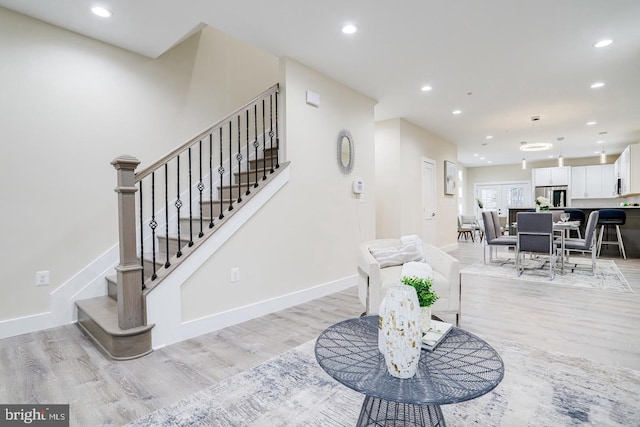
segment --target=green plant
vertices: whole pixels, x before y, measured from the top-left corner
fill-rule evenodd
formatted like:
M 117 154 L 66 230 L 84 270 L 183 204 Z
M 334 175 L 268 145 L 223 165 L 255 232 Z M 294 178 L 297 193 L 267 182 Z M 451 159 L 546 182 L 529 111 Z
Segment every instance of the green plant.
M 432 283 L 432 279 L 426 279 L 415 276 L 411 277 L 405 277 L 407 276 L 401 278 L 401 282 L 406 285 L 414 287 L 416 291 L 418 298 L 419 305 L 422 307 L 428 307 L 434 304 L 439 298 L 439 297 L 435 292 L 431 290 Z
M 478 207 L 481 209 L 483 208 L 483 204 L 481 200 L 480 199 L 476 199 Z

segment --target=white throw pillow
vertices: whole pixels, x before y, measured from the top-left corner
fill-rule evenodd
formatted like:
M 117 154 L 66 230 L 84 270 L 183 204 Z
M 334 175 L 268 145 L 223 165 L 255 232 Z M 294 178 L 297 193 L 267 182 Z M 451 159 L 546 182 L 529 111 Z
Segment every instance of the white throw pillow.
M 381 268 L 405 264 L 405 263 L 413 261 L 420 261 L 423 257 L 421 252 L 415 244 L 410 243 L 397 246 L 378 248 L 370 248 L 369 250 L 372 255 L 380 265 Z
M 421 259 L 418 261 L 426 261 L 426 259 L 424 255 L 424 249 L 423 242 L 419 236 L 415 234 L 411 234 L 413 235 L 407 235 L 403 236 L 400 238 L 402 243 L 405 244 L 415 244 L 419 251 L 421 255 Z
M 432 267 L 428 264 L 423 262 L 409 262 L 402 265 L 401 278 L 408 277 L 418 277 L 424 279 L 429 279 L 433 280 L 433 271 Z

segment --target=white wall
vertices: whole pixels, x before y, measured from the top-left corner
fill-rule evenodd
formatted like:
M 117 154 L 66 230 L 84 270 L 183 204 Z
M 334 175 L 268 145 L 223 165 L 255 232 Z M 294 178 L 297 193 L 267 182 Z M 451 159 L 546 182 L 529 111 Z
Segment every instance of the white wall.
M 457 196 L 444 196 L 444 160 L 457 161 L 457 149 L 455 145 L 403 119 L 393 119 L 376 123 L 376 181 L 381 187 L 377 193 L 377 238 L 394 237 L 406 234 L 422 234 L 422 197 L 421 158 L 426 157 L 436 161 L 436 206 L 437 228 L 435 245 L 443 248 L 451 247 L 457 243 Z
M 260 212 L 254 217 L 181 287 L 183 320 L 187 321 L 213 315 L 254 303 L 267 300 L 346 278 L 352 278 L 355 285 L 357 244 L 374 238 L 376 188 L 374 182 L 374 101 L 290 59 L 283 59 L 281 63 L 283 91 L 286 111 L 284 130 L 287 160 L 291 161 L 291 179 Z M 354 171 L 349 175 L 341 174 L 337 162 L 337 136 L 341 129 L 350 129 L 355 145 Z M 364 203 L 360 202 L 351 191 L 354 179 L 363 179 L 366 184 Z M 320 108 L 305 104 L 305 90 L 312 90 L 320 95 Z M 241 279 L 239 283 L 230 283 L 231 267 L 239 267 Z
M 0 214 L 0 234 L 2 238 L 0 294 L 0 321 L 30 316 L 50 310 L 50 293 L 72 278 L 83 268 L 117 243 L 116 195 L 114 191 L 116 176 L 110 161 L 122 154 L 130 154 L 140 159 L 143 168 L 278 81 L 278 59 L 208 27 L 157 59 L 152 60 L 0 8 L 0 138 L 3 161 L 0 178 L 3 207 Z M 35 287 L 36 270 L 51 270 L 51 286 Z

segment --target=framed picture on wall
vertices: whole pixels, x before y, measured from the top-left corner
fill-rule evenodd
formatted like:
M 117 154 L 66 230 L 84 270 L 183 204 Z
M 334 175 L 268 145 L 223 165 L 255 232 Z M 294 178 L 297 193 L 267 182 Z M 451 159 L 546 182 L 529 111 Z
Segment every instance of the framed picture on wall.
M 444 164 L 445 181 L 444 179 L 445 184 L 444 195 L 455 195 L 456 191 L 456 184 L 457 178 L 456 163 L 449 161 L 445 161 Z

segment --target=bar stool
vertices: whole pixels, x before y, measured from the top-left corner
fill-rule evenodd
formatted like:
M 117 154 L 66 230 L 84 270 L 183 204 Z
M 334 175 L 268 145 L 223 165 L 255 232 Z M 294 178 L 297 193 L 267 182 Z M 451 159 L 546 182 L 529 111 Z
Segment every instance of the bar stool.
M 601 209 L 599 213 L 598 225 L 600 226 L 600 231 L 598 241 L 598 247 L 597 256 L 600 256 L 601 247 L 603 244 L 608 245 L 617 245 L 624 259 L 626 260 L 626 255 L 620 230 L 620 226 L 625 224 L 626 220 L 626 214 L 624 210 L 616 209 Z M 603 241 L 605 230 L 607 226 L 615 226 L 617 238 L 617 241 Z

